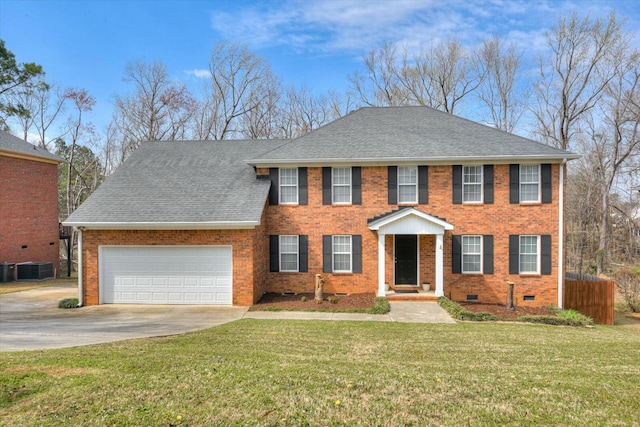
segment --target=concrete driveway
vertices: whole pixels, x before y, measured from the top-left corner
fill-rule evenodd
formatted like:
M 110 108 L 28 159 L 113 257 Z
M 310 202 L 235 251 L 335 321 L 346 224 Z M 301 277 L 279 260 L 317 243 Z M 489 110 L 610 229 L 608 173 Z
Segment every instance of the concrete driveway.
M 174 335 L 207 328 L 215 326 L 242 318 L 247 311 L 247 307 L 209 306 L 205 305 L 125 305 L 113 304 L 72 309 L 58 309 L 57 304 L 62 298 L 77 297 L 77 286 L 73 284 L 42 288 L 0 295 L 0 351 L 12 351 L 63 348 L 117 341 L 128 339 Z

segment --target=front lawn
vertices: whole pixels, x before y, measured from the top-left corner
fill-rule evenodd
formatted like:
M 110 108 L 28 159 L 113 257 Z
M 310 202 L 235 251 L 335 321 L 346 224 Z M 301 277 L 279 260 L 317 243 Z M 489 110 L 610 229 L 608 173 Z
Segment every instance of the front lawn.
M 494 323 L 465 323 L 442 325 L 369 322 L 300 321 L 246 319 L 199 332 L 175 337 L 138 340 L 72 349 L 0 354 L 0 417 L 3 425 L 187 426 L 200 425 L 385 425 L 637 425 L 640 397 L 640 336 L 636 328 L 598 326 L 594 329 Z

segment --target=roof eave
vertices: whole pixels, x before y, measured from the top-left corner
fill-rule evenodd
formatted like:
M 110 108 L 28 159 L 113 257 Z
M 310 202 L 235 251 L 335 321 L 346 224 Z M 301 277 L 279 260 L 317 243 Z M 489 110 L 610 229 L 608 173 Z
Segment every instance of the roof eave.
M 218 230 L 241 229 L 252 229 L 260 225 L 260 221 L 222 221 L 200 222 L 99 222 L 77 221 L 66 221 L 62 223 L 65 226 L 71 226 L 78 229 L 95 230 Z
M 8 150 L 10 149 L 2 148 L 0 150 L 0 155 L 3 155 L 7 157 L 17 158 L 22 159 L 36 161 L 44 163 L 56 164 L 67 163 L 65 159 L 60 158 L 58 159 L 51 157 L 44 156 L 37 153 L 35 154 L 26 153 L 22 151 Z
M 261 168 L 282 166 L 285 165 L 297 165 L 320 166 L 331 164 L 341 164 L 369 166 L 373 166 L 393 164 L 416 164 L 439 165 L 447 165 L 459 163 L 490 162 L 493 164 L 507 164 L 517 162 L 543 162 L 560 163 L 564 161 L 579 159 L 582 156 L 572 153 L 558 155 L 531 155 L 509 156 L 469 156 L 443 157 L 414 157 L 416 158 L 400 157 L 360 158 L 356 159 L 340 158 L 311 158 L 289 159 L 257 159 L 245 160 L 249 165 Z

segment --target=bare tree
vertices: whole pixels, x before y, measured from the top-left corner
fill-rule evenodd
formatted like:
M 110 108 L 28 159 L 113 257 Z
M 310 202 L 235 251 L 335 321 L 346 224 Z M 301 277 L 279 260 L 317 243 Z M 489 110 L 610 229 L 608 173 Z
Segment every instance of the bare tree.
M 372 50 L 364 59 L 367 75 L 356 73 L 350 77 L 351 87 L 365 105 L 376 106 L 421 105 L 438 109 L 452 114 L 465 97 L 477 89 L 486 76 L 483 64 L 474 52 L 470 52 L 454 39 L 443 43 L 435 44 L 411 56 L 405 47 L 402 58 L 398 57 L 397 48 L 388 43 L 378 50 Z
M 210 79 L 205 88 L 205 100 L 200 103 L 196 117 L 195 136 L 199 139 L 218 140 L 242 136 L 242 119 L 261 107 L 264 102 L 272 106 L 274 84 L 277 80 L 273 74 L 268 63 L 250 51 L 246 45 L 222 41 L 216 44 L 212 51 L 209 65 Z
M 615 74 L 609 79 L 600 99 L 599 105 L 590 116 L 585 125 L 587 137 L 584 142 L 586 152 L 592 153 L 593 172 L 597 178 L 597 183 L 601 190 L 601 217 L 597 267 L 598 273 L 603 273 L 607 263 L 607 255 L 610 249 L 611 194 L 616 180 L 630 160 L 640 155 L 640 72 L 640 53 L 636 51 L 629 52 L 628 49 L 619 49 L 610 65 L 615 69 Z
M 540 79 L 536 86 L 537 105 L 533 111 L 537 120 L 536 134 L 546 143 L 562 149 L 568 149 L 580 125 L 580 120 L 597 104 L 609 82 L 614 76 L 616 71 L 610 64 L 610 56 L 619 49 L 620 44 L 624 42 L 620 24 L 616 19 L 615 12 L 611 14 L 606 22 L 599 19 L 591 20 L 588 16 L 581 21 L 575 13 L 569 19 L 561 18 L 556 26 L 546 34 L 547 44 L 552 54 L 548 59 L 540 58 L 539 64 Z
M 184 85 L 170 80 L 165 66 L 160 62 L 147 63 L 139 62 L 132 62 L 126 66 L 124 80 L 133 83 L 135 87 L 134 92 L 128 95 L 115 97 L 115 111 L 111 120 L 109 143 L 118 145 L 118 150 L 111 147 L 107 151 L 114 152 L 119 152 L 122 161 L 143 141 L 150 141 L 184 139 L 187 135 L 187 126 L 195 111 L 196 103 Z
M 349 79 L 353 89 L 363 104 L 369 106 L 393 106 L 406 105 L 408 101 L 406 92 L 403 91 L 401 82 L 399 77 L 398 64 L 397 48 L 390 43 L 385 43 L 379 50 L 371 50 L 363 59 L 366 70 L 366 75 L 356 72 Z
M 522 60 L 522 51 L 513 43 L 506 46 L 499 37 L 495 36 L 485 41 L 480 51 L 480 58 L 487 72 L 486 78 L 479 89 L 478 97 L 485 104 L 489 111 L 493 125 L 497 128 L 509 132 L 513 131 L 525 111 L 527 97 L 518 86 L 522 78 L 520 71 Z

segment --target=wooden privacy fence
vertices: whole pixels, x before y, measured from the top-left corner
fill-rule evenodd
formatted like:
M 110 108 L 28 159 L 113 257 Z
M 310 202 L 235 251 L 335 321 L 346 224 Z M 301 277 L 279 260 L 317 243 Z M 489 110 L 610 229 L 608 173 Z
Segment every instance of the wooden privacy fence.
M 599 324 L 614 325 L 614 305 L 615 281 L 593 278 L 595 280 L 577 279 L 566 277 L 565 282 L 563 296 L 563 308 L 576 310 L 585 315 L 593 318 L 594 322 Z

